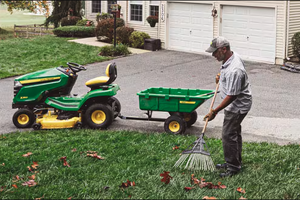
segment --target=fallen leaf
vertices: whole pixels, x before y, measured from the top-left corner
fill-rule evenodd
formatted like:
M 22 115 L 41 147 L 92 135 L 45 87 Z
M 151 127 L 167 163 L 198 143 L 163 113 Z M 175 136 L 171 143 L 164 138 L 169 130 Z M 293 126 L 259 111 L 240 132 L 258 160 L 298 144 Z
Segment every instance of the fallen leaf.
M 36 175 L 34 173 L 33 175 L 28 177 L 30 179 L 35 180 Z
M 76 152 L 77 150 L 75 147 L 73 150 L 72 148 L 72 152 Z
M 103 160 L 106 158 L 104 158 L 99 155 L 96 154 L 98 153 L 93 153 L 95 154 L 87 154 L 87 157 L 91 157 Z
M 135 182 L 134 181 L 132 182 L 128 180 L 124 183 L 122 183 L 120 187 L 123 189 L 128 187 L 131 186 L 135 186 Z
M 215 200 L 217 198 L 213 197 L 210 197 L 206 196 L 202 198 L 205 199 L 211 199 Z
M 16 184 L 14 184 L 11 186 L 17 189 L 18 188 Z
M 96 153 L 97 155 L 97 151 L 88 151 L 85 153 L 94 154 Z
M 3 190 L 7 187 L 5 186 L 1 186 L 0 191 L 0 192 L 5 191 Z
M 237 191 L 241 193 L 246 193 L 245 190 L 240 187 L 239 188 L 238 186 Z
M 226 187 L 225 185 L 221 185 L 221 182 L 218 182 L 218 185 L 215 185 L 211 182 L 205 182 L 205 179 L 203 178 L 200 179 L 202 180 L 199 180 L 193 176 L 195 175 L 193 173 L 191 176 L 191 184 L 193 184 L 197 185 L 201 188 L 208 187 L 206 188 L 213 189 L 225 189 Z
M 68 200 L 72 199 L 72 197 L 69 197 Z
M 63 157 L 61 157 L 60 160 L 63 160 L 63 165 L 69 167 L 71 166 L 69 164 L 66 160 L 67 157 L 65 156 Z
M 107 190 L 111 187 L 106 186 L 102 189 Z
M 2 163 L 2 166 L 5 166 L 5 163 Z
M 164 177 L 161 179 L 161 182 L 165 182 L 165 184 L 169 184 L 170 181 L 173 177 L 168 174 L 171 172 L 163 171 L 165 172 L 160 174 L 160 176 Z
M 21 156 L 26 157 L 28 157 L 33 154 L 30 152 L 28 152 L 28 153 Z
M 28 180 L 30 181 L 27 181 L 21 184 L 24 186 L 32 187 L 38 184 L 33 180 Z
M 21 179 L 20 178 L 17 174 L 15 177 L 14 176 L 12 182 L 17 182 Z
M 27 166 L 28 169 L 31 173 L 32 170 L 30 166 Z
M 38 162 L 33 161 L 33 165 L 30 166 L 34 169 L 38 169 L 37 168 L 38 165 L 39 167 Z
M 246 198 L 245 198 L 242 196 L 238 199 L 248 199 Z
M 174 150 L 179 149 L 179 147 L 178 146 L 174 146 L 173 149 Z
M 189 191 L 195 188 L 196 187 L 185 187 L 184 189 L 187 191 Z
M 43 196 L 39 198 L 35 198 L 35 200 L 42 200 L 40 199 L 44 198 L 44 194 Z

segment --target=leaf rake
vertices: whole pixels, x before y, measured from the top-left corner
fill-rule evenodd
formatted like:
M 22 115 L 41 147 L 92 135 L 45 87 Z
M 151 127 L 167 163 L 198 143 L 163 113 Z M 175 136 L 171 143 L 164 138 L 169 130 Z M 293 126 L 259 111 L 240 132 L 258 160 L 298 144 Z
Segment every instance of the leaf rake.
M 215 171 L 215 166 L 209 152 L 208 153 L 208 148 L 204 140 L 204 134 L 208 123 L 208 119 L 206 119 L 205 124 L 204 126 L 200 137 L 185 150 L 183 151 L 181 156 L 177 162 L 175 163 L 174 167 L 178 167 L 180 168 L 184 166 L 184 169 L 193 170 L 194 170 Z M 218 82 L 210 107 L 210 111 L 211 111 L 218 91 L 219 86 Z

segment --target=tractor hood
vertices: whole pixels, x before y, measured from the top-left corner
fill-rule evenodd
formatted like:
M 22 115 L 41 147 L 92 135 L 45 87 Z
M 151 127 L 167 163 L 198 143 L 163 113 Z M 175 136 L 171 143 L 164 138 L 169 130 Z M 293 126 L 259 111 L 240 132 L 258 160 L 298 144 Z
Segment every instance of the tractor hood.
M 42 70 L 35 72 L 27 74 L 26 74 L 15 79 L 15 81 L 19 81 L 22 85 L 25 84 L 30 84 L 42 82 L 46 82 L 59 80 L 63 77 L 64 77 L 68 76 L 63 72 L 64 70 L 64 68 L 58 67 L 59 68 L 54 68 Z

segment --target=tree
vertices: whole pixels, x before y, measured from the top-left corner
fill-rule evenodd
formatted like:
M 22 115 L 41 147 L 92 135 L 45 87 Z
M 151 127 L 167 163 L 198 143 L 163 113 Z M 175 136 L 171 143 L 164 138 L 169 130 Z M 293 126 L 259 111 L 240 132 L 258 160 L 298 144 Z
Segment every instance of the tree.
M 30 1 L 22 0 L 14 1 L 10 0 L 6 1 L 0 0 L 1 5 L 2 4 L 6 4 L 7 6 L 7 10 L 12 14 L 14 9 L 19 10 L 29 10 L 32 12 L 36 12 L 37 9 L 41 10 L 45 9 L 46 11 L 46 15 L 49 15 L 49 6 L 46 0 L 34 1 Z
M 81 17 L 81 10 L 82 0 L 70 0 L 66 1 L 62 0 L 53 0 L 52 2 L 53 6 L 53 10 L 50 16 L 49 16 L 49 6 L 48 1 L 44 0 L 35 1 L 17 0 L 19 1 L 12 0 L 6 1 L 0 0 L 0 3 L 5 4 L 8 6 L 8 11 L 12 13 L 14 9 L 19 10 L 29 10 L 35 13 L 37 9 L 43 10 L 44 8 L 46 11 L 46 16 L 48 16 L 46 20 L 45 25 L 47 26 L 51 23 L 53 23 L 55 27 L 58 27 L 61 19 L 69 14 L 73 16 L 77 16 Z
M 70 14 L 72 16 L 76 16 L 81 17 L 81 0 L 75 0 L 77 1 L 71 0 L 67 1 L 61 0 L 62 1 L 56 0 L 53 1 L 53 6 L 54 8 L 52 14 L 46 20 L 45 25 L 47 26 L 51 23 L 53 23 L 56 29 L 59 25 L 60 20 L 64 17 L 66 17 Z

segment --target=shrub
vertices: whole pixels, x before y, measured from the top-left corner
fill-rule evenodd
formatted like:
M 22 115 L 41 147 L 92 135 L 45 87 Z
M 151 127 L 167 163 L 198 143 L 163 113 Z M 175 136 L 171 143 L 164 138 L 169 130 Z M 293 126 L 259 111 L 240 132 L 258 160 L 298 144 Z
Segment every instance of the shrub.
M 129 39 L 129 38 L 131 34 L 134 30 L 133 28 L 122 26 L 123 27 L 118 27 L 116 30 L 117 43 L 127 44 L 128 45 L 130 44 Z
M 115 49 L 113 45 L 107 45 L 100 48 L 100 54 L 98 55 L 105 56 L 116 56 L 125 55 L 125 56 L 129 54 L 130 54 L 132 53 L 128 50 L 128 46 L 122 44 L 116 45 Z
M 100 21 L 104 19 L 112 19 L 113 17 L 113 15 L 108 13 L 98 13 L 96 17 L 96 20 L 99 24 L 99 20 Z
M 76 26 L 94 26 L 94 22 L 90 20 L 86 19 L 81 19 L 83 20 L 79 20 L 76 24 Z
M 70 16 L 70 19 L 67 18 L 69 17 L 66 17 L 62 18 L 60 22 L 61 24 L 61 26 L 71 26 L 76 25 L 76 24 L 80 19 L 81 21 L 81 17 L 74 16 Z
M 97 24 L 96 31 L 96 36 L 98 40 L 107 42 L 111 43 L 113 38 L 114 24 L 114 19 L 103 19 Z M 116 28 L 124 26 L 124 20 L 120 18 L 119 17 L 116 21 Z
M 95 36 L 95 27 L 77 26 L 67 26 L 63 27 L 60 27 L 53 30 L 53 32 L 56 36 L 63 37 L 91 37 Z
M 292 40 L 293 50 L 294 56 L 296 56 L 300 58 L 300 32 L 297 32 L 297 34 L 296 32 L 292 38 Z
M 147 33 L 138 31 L 134 31 L 130 36 L 129 41 L 130 39 L 131 46 L 135 48 L 143 48 L 144 44 L 144 39 L 149 39 L 150 37 Z

